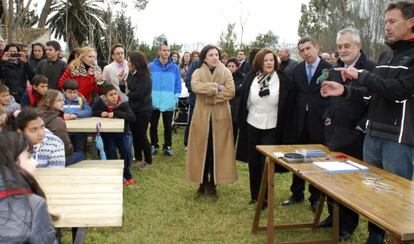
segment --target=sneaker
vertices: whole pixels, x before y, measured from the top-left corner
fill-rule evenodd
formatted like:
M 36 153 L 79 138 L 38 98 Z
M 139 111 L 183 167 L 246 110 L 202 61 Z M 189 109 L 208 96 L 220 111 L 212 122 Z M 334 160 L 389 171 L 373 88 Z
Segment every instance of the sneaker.
M 156 155 L 158 152 L 158 148 L 153 146 L 151 148 L 151 153 L 152 155 Z
M 187 152 L 188 148 L 189 147 L 185 147 L 184 152 Z
M 127 186 L 129 185 L 133 185 L 135 183 L 133 179 L 128 179 L 127 181 L 125 178 L 123 184 Z
M 164 149 L 164 154 L 167 156 L 175 156 L 173 152 L 170 147 L 168 147 Z

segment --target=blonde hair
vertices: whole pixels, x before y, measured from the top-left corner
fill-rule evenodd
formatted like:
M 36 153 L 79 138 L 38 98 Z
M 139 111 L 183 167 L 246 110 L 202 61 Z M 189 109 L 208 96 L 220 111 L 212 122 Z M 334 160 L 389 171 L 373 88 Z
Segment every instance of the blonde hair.
M 56 90 L 51 89 L 46 92 L 46 93 L 43 97 L 39 105 L 39 108 L 41 112 L 44 112 L 50 110 L 55 102 L 60 93 L 60 92 Z
M 91 51 L 96 52 L 96 49 L 92 47 L 88 46 L 83 46 L 85 47 L 80 48 L 79 52 L 79 56 L 74 59 L 71 63 L 72 68 L 76 69 L 84 62 L 82 61 Z

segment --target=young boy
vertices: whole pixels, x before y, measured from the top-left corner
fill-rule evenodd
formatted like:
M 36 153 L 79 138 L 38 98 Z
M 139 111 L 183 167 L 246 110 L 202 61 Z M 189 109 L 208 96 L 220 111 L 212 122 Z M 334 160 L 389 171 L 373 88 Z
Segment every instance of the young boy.
M 78 93 L 78 84 L 76 80 L 72 79 L 68 79 L 64 81 L 63 89 L 64 101 L 63 112 L 64 110 L 64 116 L 63 114 L 65 120 L 74 120 L 72 119 L 91 117 L 92 115 L 92 110 L 87 101 L 82 95 Z M 74 152 L 81 152 L 86 155 L 87 133 L 69 133 L 70 138 L 73 146 Z
M 14 97 L 10 95 L 9 89 L 8 87 L 4 85 L 0 85 L 0 105 L 6 113 L 12 113 L 17 110 L 21 110 L 21 106 L 17 103 L 15 101 Z
M 45 123 L 41 117 L 39 112 L 33 108 L 27 107 L 20 112 L 15 119 L 16 127 L 18 131 L 25 134 L 31 141 L 33 145 L 32 157 L 36 160 L 36 168 L 65 168 L 65 151 L 64 144 L 62 140 L 47 129 L 45 127 Z
M 21 101 L 21 106 L 24 107 L 28 106 L 33 107 L 37 107 L 42 99 L 43 97 L 46 93 L 48 89 L 48 79 L 46 76 L 42 75 L 35 75 L 33 78 L 31 87 L 29 87 L 23 95 Z
M 108 159 L 117 159 L 117 148 L 124 159 L 124 184 L 129 185 L 134 184 L 130 170 L 130 165 L 132 160 L 131 147 L 131 133 L 129 127 L 129 122 L 134 122 L 136 118 L 128 103 L 119 96 L 116 88 L 112 85 L 106 85 L 103 89 L 103 94 L 93 108 L 93 116 L 107 118 L 121 118 L 125 120 L 124 131 L 123 133 L 102 133 L 102 137 L 104 142 L 104 148 Z

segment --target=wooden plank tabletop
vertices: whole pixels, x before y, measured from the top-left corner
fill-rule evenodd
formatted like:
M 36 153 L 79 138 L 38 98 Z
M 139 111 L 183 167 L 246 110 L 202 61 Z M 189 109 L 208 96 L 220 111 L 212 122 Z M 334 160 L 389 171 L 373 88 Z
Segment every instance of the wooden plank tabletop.
M 402 241 L 414 240 L 414 183 L 396 175 L 365 163 L 355 158 L 349 156 L 348 159 L 363 165 L 369 167 L 369 172 L 335 173 L 322 172 L 320 168 L 309 163 L 288 163 L 281 159 L 277 159 L 272 152 L 295 152 L 295 149 L 304 148 L 320 149 L 325 151 L 327 156 L 319 158 L 312 158 L 313 161 L 327 161 L 325 157 L 329 157 L 337 161 L 334 157 L 341 153 L 329 151 L 327 147 L 320 145 L 281 145 L 279 146 L 258 146 L 257 149 L 264 154 L 309 182 L 319 189 L 343 204 L 354 210 L 379 226 L 389 231 L 395 235 L 400 236 Z M 373 189 L 363 182 L 368 174 L 374 174 L 383 178 L 380 182 L 389 185 L 393 189 L 386 191 Z
M 68 133 L 69 132 L 83 132 L 92 133 L 96 132 L 96 126 L 97 122 L 101 122 L 101 127 L 100 131 L 102 132 L 111 133 L 120 133 L 124 131 L 124 119 L 110 118 L 91 117 L 89 118 L 84 118 L 73 120 L 65 120 Z
M 68 166 L 68 168 L 119 168 L 123 169 L 124 167 L 124 160 L 84 160 L 82 161 Z
M 54 222 L 54 226 L 58 228 L 69 227 L 89 227 L 122 226 L 123 202 L 122 168 L 71 168 L 57 169 L 39 168 L 36 172 L 36 177 L 40 185 L 46 194 L 48 207 L 50 212 L 59 216 L 59 220 Z

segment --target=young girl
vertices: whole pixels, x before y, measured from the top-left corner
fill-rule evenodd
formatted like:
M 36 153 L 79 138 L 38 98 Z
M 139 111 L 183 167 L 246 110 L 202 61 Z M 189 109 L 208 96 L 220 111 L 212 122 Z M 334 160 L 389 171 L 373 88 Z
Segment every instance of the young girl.
M 63 110 L 64 102 L 63 94 L 56 90 L 48 90 L 41 101 L 39 107 L 41 112 L 41 116 L 45 123 L 45 127 L 51 131 L 51 132 L 57 136 L 64 142 L 65 146 L 65 153 L 67 160 L 72 154 L 72 145 L 66 128 L 66 124 L 63 118 L 63 114 L 64 114 Z
M 15 132 L 4 132 L 0 134 L 0 210 L 0 223 L 1 243 L 55 243 L 55 231 L 47 207 L 44 194 L 39 185 L 33 176 L 35 168 L 35 163 L 30 154 L 32 147 L 31 143 L 23 134 Z

